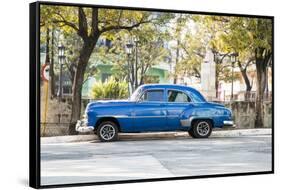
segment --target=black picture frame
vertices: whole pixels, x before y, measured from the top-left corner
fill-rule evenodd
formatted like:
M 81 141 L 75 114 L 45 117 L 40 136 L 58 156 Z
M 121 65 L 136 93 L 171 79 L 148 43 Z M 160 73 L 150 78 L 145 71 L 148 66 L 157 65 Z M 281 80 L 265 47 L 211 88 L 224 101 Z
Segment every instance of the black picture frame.
M 29 132 L 29 185 L 34 188 L 49 188 L 62 187 L 85 186 L 93 185 L 114 184 L 161 181 L 172 180 L 181 180 L 203 178 L 223 177 L 227 177 L 251 175 L 270 174 L 274 173 L 274 122 L 274 16 L 255 15 L 211 12 L 192 11 L 182 10 L 175 10 L 152 8 L 117 6 L 101 5 L 97 5 L 74 3 L 50 2 L 44 1 L 45 2 L 38 1 L 29 4 L 29 50 L 30 54 L 29 57 L 30 61 L 29 70 Z M 54 5 L 65 6 L 86 7 L 90 7 L 114 9 L 139 10 L 148 11 L 182 13 L 206 15 L 229 16 L 272 19 L 272 49 L 273 53 L 272 60 L 272 129 L 272 167 L 270 171 L 253 172 L 207 175 L 194 176 L 178 177 L 172 177 L 152 179 L 125 180 L 119 181 L 94 182 L 90 183 L 61 184 L 57 185 L 41 185 L 40 182 L 40 50 L 40 5 Z

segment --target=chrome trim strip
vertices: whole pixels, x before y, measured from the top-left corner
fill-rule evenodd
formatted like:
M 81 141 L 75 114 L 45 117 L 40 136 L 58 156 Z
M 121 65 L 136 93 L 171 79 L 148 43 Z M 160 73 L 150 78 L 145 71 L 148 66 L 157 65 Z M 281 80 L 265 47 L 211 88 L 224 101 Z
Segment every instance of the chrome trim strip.
M 131 116 L 134 118 L 162 118 L 167 116 L 165 115 L 162 115 L 158 116 Z
M 127 118 L 131 116 L 125 115 L 97 115 L 96 117 L 100 118 L 101 117 L 109 117 L 122 118 Z
M 185 126 L 183 127 L 188 126 L 189 120 L 187 119 L 183 120 L 180 120 L 181 126 Z
M 167 117 L 175 117 L 179 118 L 179 115 L 167 115 Z
M 191 126 L 191 122 L 193 118 L 194 117 L 191 117 L 187 119 L 181 119 L 180 122 L 182 127 L 187 127 Z
M 166 117 L 166 115 L 152 116 L 135 116 L 121 115 L 97 115 L 96 117 L 98 118 L 103 117 L 107 117 L 122 118 L 161 118 Z

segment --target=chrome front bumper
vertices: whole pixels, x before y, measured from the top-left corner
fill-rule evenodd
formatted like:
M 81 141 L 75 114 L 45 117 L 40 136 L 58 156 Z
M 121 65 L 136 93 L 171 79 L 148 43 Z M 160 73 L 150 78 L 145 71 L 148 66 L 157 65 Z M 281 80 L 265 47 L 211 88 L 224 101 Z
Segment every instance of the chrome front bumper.
M 75 130 L 78 132 L 84 133 L 93 131 L 94 129 L 94 127 L 92 126 L 87 126 L 85 120 L 78 120 L 76 124 Z
M 191 122 L 192 118 L 187 118 L 189 119 L 181 119 L 180 122 L 182 127 L 187 127 L 191 126 Z

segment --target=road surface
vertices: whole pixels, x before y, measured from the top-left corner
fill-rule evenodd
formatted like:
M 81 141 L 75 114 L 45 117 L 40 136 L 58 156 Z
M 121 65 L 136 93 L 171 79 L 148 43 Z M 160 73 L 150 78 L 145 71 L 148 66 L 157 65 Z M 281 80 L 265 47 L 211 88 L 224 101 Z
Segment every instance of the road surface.
M 101 143 L 97 141 L 87 142 L 44 144 L 41 145 L 41 185 L 47 185 L 92 182 L 119 180 L 139 179 L 182 176 L 191 176 L 215 174 L 237 173 L 244 172 L 271 171 L 271 135 L 260 135 L 258 136 L 228 137 L 211 137 L 208 139 L 198 139 L 186 138 L 151 140 L 132 140 L 120 141 L 109 143 Z

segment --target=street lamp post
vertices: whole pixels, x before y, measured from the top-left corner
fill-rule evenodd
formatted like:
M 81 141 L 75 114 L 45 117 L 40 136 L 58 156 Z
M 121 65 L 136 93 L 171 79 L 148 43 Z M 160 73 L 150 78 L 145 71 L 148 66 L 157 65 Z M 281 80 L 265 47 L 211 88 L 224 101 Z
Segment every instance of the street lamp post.
M 138 78 L 137 76 L 138 72 L 137 74 L 138 59 L 138 47 L 139 41 L 138 37 L 136 37 L 134 38 L 135 46 L 135 90 L 137 88 L 138 84 Z
M 65 50 L 65 48 L 62 44 L 58 46 L 58 60 L 60 68 L 59 81 L 59 91 L 58 89 L 59 102 L 61 102 L 62 96 L 62 70 L 65 59 L 65 54 L 64 56 Z
M 232 66 L 232 77 L 231 92 L 231 100 L 233 100 L 233 90 L 234 84 L 233 86 L 234 78 L 234 64 L 235 64 L 237 60 L 236 60 L 238 56 L 238 53 L 232 53 L 231 55 L 230 53 L 230 58 Z
M 128 61 L 127 59 L 128 64 L 127 73 L 128 71 L 127 77 L 128 87 L 128 91 L 129 95 L 131 95 L 130 86 L 130 56 L 132 53 L 133 45 L 132 43 L 128 43 L 127 45 L 126 43 L 126 51 L 127 57 Z

